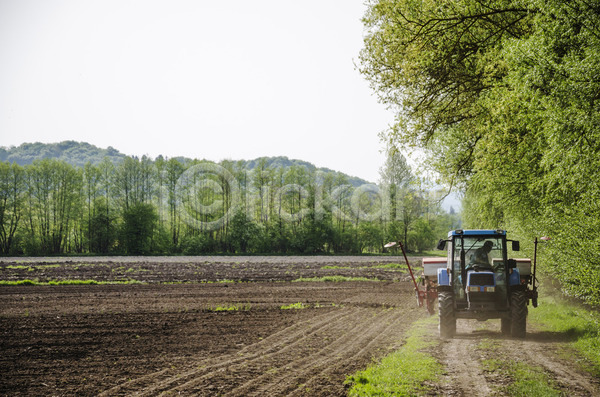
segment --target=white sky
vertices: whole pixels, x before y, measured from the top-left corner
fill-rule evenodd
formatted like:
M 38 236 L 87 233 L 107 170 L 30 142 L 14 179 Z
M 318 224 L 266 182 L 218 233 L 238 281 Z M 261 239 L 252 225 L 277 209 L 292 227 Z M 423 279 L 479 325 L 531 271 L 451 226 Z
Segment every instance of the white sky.
M 0 0 L 0 146 L 17 146 L 24 142 L 59 142 L 65 140 L 85 141 L 103 148 L 111 146 L 128 155 L 183 156 L 218 161 L 224 159 L 251 159 L 261 156 L 285 156 L 303 160 L 375 182 L 384 159 L 378 134 L 392 122 L 394 116 L 380 104 L 354 65 L 362 45 L 364 0 L 296 0 L 164 1 Z

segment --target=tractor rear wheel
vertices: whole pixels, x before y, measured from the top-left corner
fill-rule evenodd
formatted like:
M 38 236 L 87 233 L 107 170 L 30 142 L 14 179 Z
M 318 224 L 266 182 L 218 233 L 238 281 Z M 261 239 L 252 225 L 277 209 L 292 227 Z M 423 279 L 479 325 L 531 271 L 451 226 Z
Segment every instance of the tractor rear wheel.
M 517 338 L 524 338 L 526 334 L 526 320 L 528 312 L 527 305 L 527 296 L 525 291 L 514 291 L 511 295 L 511 336 Z
M 455 335 L 456 331 L 456 319 L 454 311 L 453 296 L 451 292 L 443 291 L 445 292 L 439 292 L 438 296 L 439 310 L 439 332 L 440 338 L 446 339 L 451 338 Z

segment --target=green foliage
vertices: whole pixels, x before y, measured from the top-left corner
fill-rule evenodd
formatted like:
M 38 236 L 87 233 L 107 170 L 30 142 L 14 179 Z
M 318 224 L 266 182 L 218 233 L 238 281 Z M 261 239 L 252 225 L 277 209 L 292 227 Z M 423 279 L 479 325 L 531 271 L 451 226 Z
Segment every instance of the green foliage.
M 464 191 L 463 214 L 464 226 L 474 228 L 505 228 L 523 241 L 526 253 L 532 254 L 532 239 L 545 235 L 553 237 L 541 253 L 542 269 L 560 279 L 566 292 L 596 304 L 600 302 L 600 259 L 590 248 L 598 245 L 600 222 L 600 103 L 597 99 L 600 88 L 600 14 L 595 4 L 579 0 L 566 2 L 558 0 L 494 1 L 460 0 L 452 2 L 395 0 L 371 1 L 364 20 L 368 32 L 361 56 L 361 70 L 384 102 L 398 110 L 397 121 L 386 137 L 394 144 L 419 146 L 426 151 L 429 163 L 449 186 L 460 186 Z
M 45 159 L 40 161 L 36 161 L 26 169 L 26 205 L 28 209 L 28 231 L 31 236 L 35 236 L 32 249 L 43 254 L 60 254 L 67 251 L 66 243 L 68 243 L 67 234 L 71 227 L 73 213 L 77 208 L 77 199 L 82 185 L 81 174 L 80 170 L 76 169 L 62 161 Z
M 22 204 L 24 199 L 23 194 L 25 189 L 24 182 L 25 173 L 24 169 L 16 164 L 0 163 L 0 253 L 6 255 L 14 252 L 14 244 L 16 237 L 17 228 L 23 212 Z
M 237 212 L 234 216 L 229 226 L 229 233 L 228 237 L 229 243 L 235 253 L 247 253 L 249 249 L 254 248 L 256 240 L 259 238 L 259 227 L 247 217 L 245 213 L 241 212 Z
M 378 265 L 372 266 L 372 268 L 377 269 L 384 269 L 403 270 L 407 270 L 408 268 L 407 264 L 391 263 L 390 264 Z
M 434 246 L 437 240 L 431 227 L 428 221 L 423 218 L 418 218 L 415 222 L 413 229 L 409 235 L 409 239 L 418 252 L 423 252 L 428 249 Z
M 157 226 L 158 217 L 154 208 L 149 204 L 140 203 L 132 206 L 124 211 L 123 216 L 123 223 L 121 231 L 121 239 L 125 253 L 132 255 L 143 255 L 152 253 L 152 246 L 155 230 Z
M 188 255 L 201 255 L 213 252 L 216 250 L 216 246 L 214 240 L 210 238 L 210 236 L 206 234 L 200 234 L 196 235 L 191 235 L 184 237 L 181 245 L 183 254 Z
M 115 225 L 110 216 L 109 208 L 103 199 L 98 199 L 94 205 L 94 213 L 90 216 L 88 224 L 89 228 L 87 232 L 89 241 L 90 251 L 91 252 L 106 254 L 112 251 L 117 235 Z
M 364 277 L 352 277 L 336 275 L 331 276 L 316 277 L 308 278 L 300 278 L 291 281 L 294 282 L 339 282 L 360 281 L 380 281 L 377 279 L 372 279 Z
M 89 279 L 87 280 L 72 279 L 66 280 L 60 280 L 40 281 L 36 279 L 34 280 L 24 279 L 26 280 L 9 281 L 11 280 L 0 280 L 0 285 L 9 286 L 37 285 L 43 286 L 72 285 L 100 285 L 123 284 L 141 284 L 141 282 L 136 280 L 106 281 L 98 281 Z
M 183 159 L 121 157 L 115 164 L 108 156 L 98 163 L 91 158 L 81 167 L 56 159 L 60 154 L 77 151 L 77 144 L 69 142 L 58 146 L 35 144 L 26 148 L 47 157 L 24 166 L 0 162 L 0 255 L 112 254 L 179 254 L 198 255 L 214 253 L 249 254 L 262 253 L 281 254 L 382 253 L 384 243 L 403 237 L 408 251 L 422 250 L 430 232 L 418 219 L 425 216 L 430 226 L 443 215 L 419 186 L 411 184 L 414 179 L 405 159 L 393 151 L 383 174 L 390 185 L 366 185 L 368 189 L 354 188 L 353 184 L 361 181 L 330 170 L 318 169 L 310 164 L 285 158 L 262 158 L 255 161 L 224 161 L 217 165 L 211 162 Z
M 381 229 L 378 226 L 371 223 L 368 223 L 360 223 L 358 227 L 358 239 L 361 243 L 361 253 L 378 252 L 382 249 L 381 248 L 385 242 L 383 242 Z
M 554 396 L 558 397 L 563 395 L 557 388 L 555 382 L 545 373 L 543 368 L 537 366 L 533 366 L 520 362 L 508 361 L 497 359 L 483 360 L 483 366 L 486 371 L 492 373 L 498 372 L 504 375 L 510 376 L 514 381 L 508 385 L 502 387 L 502 391 L 511 396 L 537 396 L 542 397 L 549 396 Z
M 249 304 L 234 304 L 226 305 L 228 304 L 225 304 L 221 305 L 211 306 L 206 310 L 214 312 L 221 312 L 242 311 L 247 311 L 251 309 L 251 305 Z
M 283 310 L 298 309 L 303 309 L 307 307 L 306 305 L 301 302 L 299 302 L 291 304 L 287 305 L 283 305 L 279 308 Z
M 115 163 L 122 161 L 126 156 L 111 147 L 107 149 L 101 149 L 93 145 L 72 141 L 62 141 L 64 142 L 50 144 L 40 143 L 24 143 L 19 146 L 0 150 L 0 161 L 22 165 L 28 165 L 37 160 L 45 159 L 57 159 L 82 168 L 86 163 L 90 162 L 94 164 L 98 164 L 106 158 Z

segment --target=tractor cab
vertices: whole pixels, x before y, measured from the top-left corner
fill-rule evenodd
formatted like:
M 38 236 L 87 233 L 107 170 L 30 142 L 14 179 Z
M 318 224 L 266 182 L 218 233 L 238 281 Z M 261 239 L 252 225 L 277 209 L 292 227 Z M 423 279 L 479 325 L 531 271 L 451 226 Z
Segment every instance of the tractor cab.
M 482 310 L 507 310 L 509 305 L 507 290 L 507 281 L 510 276 L 511 269 L 507 266 L 507 258 L 506 233 L 502 231 L 463 231 L 458 230 L 451 232 L 449 236 L 448 261 L 453 290 L 457 309 Z

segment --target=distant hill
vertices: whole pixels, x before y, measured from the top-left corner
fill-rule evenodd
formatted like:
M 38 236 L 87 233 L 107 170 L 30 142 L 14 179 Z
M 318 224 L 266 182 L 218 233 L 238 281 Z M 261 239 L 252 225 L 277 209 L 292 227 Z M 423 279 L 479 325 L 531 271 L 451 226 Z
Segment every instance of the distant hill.
M 253 160 L 243 161 L 245 164 L 245 168 L 252 170 L 257 166 L 262 159 L 265 159 L 267 166 L 273 168 L 288 168 L 292 166 L 296 166 L 305 167 L 309 170 L 314 171 L 320 171 L 326 174 L 334 174 L 337 176 L 345 176 L 350 184 L 356 187 L 369 183 L 371 183 L 360 178 L 352 176 L 323 167 L 317 167 L 313 164 L 306 161 L 293 159 L 283 156 L 276 157 L 268 157 L 258 158 Z
M 88 143 L 72 141 L 62 141 L 64 142 L 47 144 L 38 142 L 34 143 L 24 143 L 17 147 L 0 147 L 0 161 L 9 162 L 14 162 L 20 165 L 27 165 L 36 160 L 50 158 L 62 160 L 70 164 L 81 167 L 90 162 L 94 164 L 99 164 L 105 157 L 115 163 L 122 161 L 126 156 L 110 146 L 106 149 L 102 149 Z
M 128 156 L 109 146 L 105 149 L 99 148 L 86 142 L 64 141 L 59 143 L 24 143 L 16 147 L 0 147 L 0 161 L 28 165 L 39 159 L 52 158 L 64 161 L 75 166 L 83 167 L 87 163 L 98 164 L 102 162 L 105 157 L 114 163 L 118 163 Z M 312 171 L 318 170 L 328 174 L 333 174 L 346 177 L 352 186 L 358 186 L 369 183 L 368 181 L 326 168 L 318 168 L 312 163 L 300 160 L 290 159 L 284 156 L 266 157 L 249 160 L 240 160 L 244 167 L 249 170 L 254 169 L 263 158 L 267 166 L 274 168 L 287 168 L 293 166 L 302 166 Z M 193 160 L 185 157 L 175 157 L 175 159 L 184 164 Z

